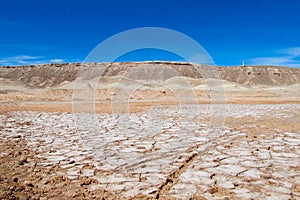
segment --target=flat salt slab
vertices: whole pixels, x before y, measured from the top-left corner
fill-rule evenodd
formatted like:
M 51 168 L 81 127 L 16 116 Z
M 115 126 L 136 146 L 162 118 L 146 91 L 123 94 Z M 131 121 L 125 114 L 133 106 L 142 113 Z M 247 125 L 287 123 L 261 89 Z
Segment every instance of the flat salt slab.
M 246 169 L 247 168 L 236 165 L 221 165 L 217 167 L 216 168 L 208 169 L 208 171 L 215 172 L 218 174 L 223 174 L 234 175 L 234 176 L 239 173 L 245 171 Z

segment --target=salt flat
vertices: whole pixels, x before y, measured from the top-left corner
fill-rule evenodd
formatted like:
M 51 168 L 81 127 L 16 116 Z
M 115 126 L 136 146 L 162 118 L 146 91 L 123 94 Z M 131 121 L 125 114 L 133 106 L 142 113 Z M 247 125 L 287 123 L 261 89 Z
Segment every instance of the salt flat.
M 12 176 L 19 176 L 20 182 L 29 181 L 40 191 L 40 197 L 49 196 L 58 183 L 52 180 L 62 175 L 69 182 L 61 187 L 66 189 L 59 194 L 63 197 L 77 197 L 75 190 L 91 195 L 104 190 L 109 193 L 109 197 L 128 198 L 186 199 L 190 197 L 208 199 L 300 199 L 300 151 L 299 104 L 245 105 L 220 105 L 216 107 L 206 104 L 197 105 L 157 107 L 147 111 L 138 113 L 111 114 L 71 113 L 25 111 L 12 112 L 0 115 L 1 153 L 1 160 L 7 159 L 16 160 L 23 154 L 28 155 L 28 163 L 25 164 L 27 177 L 21 176 L 17 173 L 19 168 L 10 163 L 2 164 L 4 168 L 9 166 L 16 169 L 12 170 Z M 10 155 L 10 149 L 18 150 L 18 144 L 20 153 L 16 155 Z

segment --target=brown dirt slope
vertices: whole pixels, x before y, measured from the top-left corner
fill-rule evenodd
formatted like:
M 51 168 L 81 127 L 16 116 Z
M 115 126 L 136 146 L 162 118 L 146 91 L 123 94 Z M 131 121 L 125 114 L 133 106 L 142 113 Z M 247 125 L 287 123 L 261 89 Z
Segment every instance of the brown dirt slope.
M 300 69 L 283 67 L 267 66 L 251 66 L 247 67 L 221 67 L 222 75 L 223 79 L 245 85 L 253 86 L 257 85 L 278 86 L 286 86 L 300 83 Z
M 87 67 L 95 67 L 103 69 L 103 71 L 88 75 L 89 79 L 99 75 L 108 76 L 116 76 L 125 75 L 129 77 L 142 79 L 146 76 L 149 78 L 162 79 L 166 80 L 175 76 L 184 76 L 194 78 L 207 78 L 214 77 L 210 74 L 205 72 L 216 70 L 220 71 L 221 79 L 247 86 L 265 85 L 268 86 L 287 86 L 295 84 L 300 84 L 300 69 L 295 68 L 268 66 L 226 67 L 214 67 L 199 65 L 192 65 L 188 63 L 158 62 L 126 62 L 122 63 L 95 63 L 83 64 Z M 75 80 L 82 64 L 78 63 L 52 64 L 11 67 L 13 66 L 0 67 L 0 78 L 21 82 L 27 86 L 40 87 L 42 88 L 55 86 L 67 81 L 71 82 Z M 144 70 L 136 72 L 136 69 L 140 67 Z M 199 71 L 195 67 L 201 70 Z

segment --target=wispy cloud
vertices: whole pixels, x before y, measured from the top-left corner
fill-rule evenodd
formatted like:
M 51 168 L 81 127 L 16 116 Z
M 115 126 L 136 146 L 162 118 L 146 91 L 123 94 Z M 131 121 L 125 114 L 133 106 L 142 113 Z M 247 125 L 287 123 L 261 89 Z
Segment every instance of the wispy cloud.
M 254 58 L 247 60 L 247 64 L 252 65 L 274 65 L 279 66 L 298 67 L 299 69 L 300 65 L 300 57 L 299 59 L 300 53 L 300 47 L 295 47 L 291 48 L 284 49 L 277 51 L 276 55 L 272 57 L 262 57 Z
M 65 61 L 62 59 L 51 59 L 50 61 L 53 63 L 63 63 Z
M 0 65 L 5 66 L 10 66 L 27 65 L 37 64 L 52 63 L 61 63 L 66 61 L 63 59 L 58 58 L 52 59 L 48 59 L 42 56 L 38 56 L 22 55 L 18 55 L 16 56 L 1 58 L 0 61 Z
M 0 64 L 5 65 L 25 65 L 30 63 L 35 62 L 38 60 L 44 58 L 40 56 L 39 56 L 19 55 L 18 56 L 8 57 L 7 57 L 0 59 Z
M 295 48 L 290 48 L 279 51 L 281 53 L 285 53 L 289 55 L 296 56 L 294 57 L 300 56 L 300 47 L 293 47 Z

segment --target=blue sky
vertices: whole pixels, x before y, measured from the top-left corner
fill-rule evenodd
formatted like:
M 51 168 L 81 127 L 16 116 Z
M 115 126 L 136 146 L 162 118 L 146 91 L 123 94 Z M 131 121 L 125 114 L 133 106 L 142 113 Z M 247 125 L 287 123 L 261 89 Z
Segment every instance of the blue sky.
M 247 65 L 279 65 L 295 67 L 300 67 L 300 2 L 296 0 L 201 0 L 113 0 L 100 0 L 96 1 L 82 0 L 0 0 L 0 65 L 24 65 L 40 63 L 73 62 L 82 62 L 90 51 L 102 41 L 116 34 L 129 29 L 144 27 L 162 27 L 176 30 L 189 36 L 201 44 L 207 51 L 217 65 L 240 65 L 243 59 Z M 180 60 L 181 58 L 169 52 L 148 49 L 130 53 L 120 57 L 117 61 L 136 60 Z

